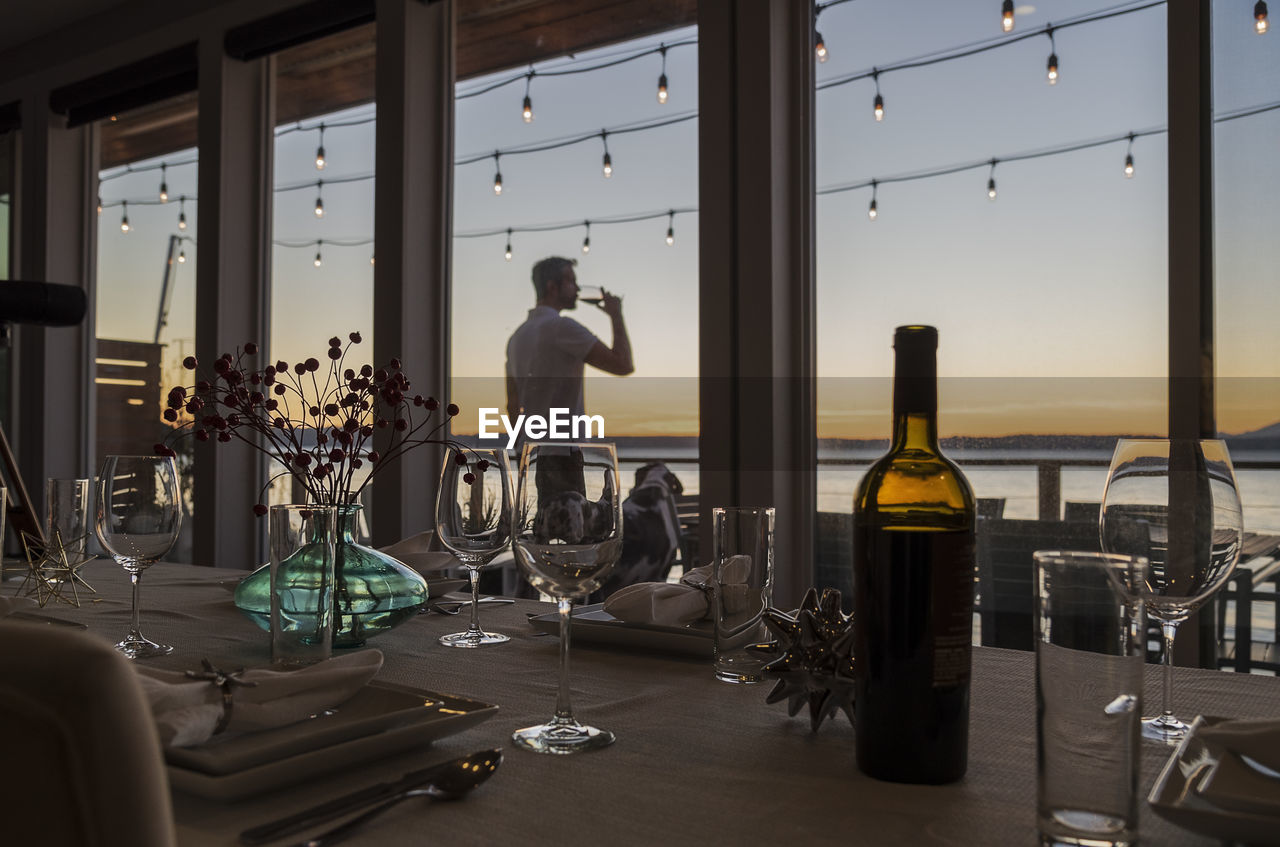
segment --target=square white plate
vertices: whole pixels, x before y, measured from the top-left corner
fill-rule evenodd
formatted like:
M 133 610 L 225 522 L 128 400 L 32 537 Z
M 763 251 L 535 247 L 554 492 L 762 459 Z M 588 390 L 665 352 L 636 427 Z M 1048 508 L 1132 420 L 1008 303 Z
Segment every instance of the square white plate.
M 603 610 L 603 604 L 593 604 L 575 608 L 573 614 L 572 639 L 576 642 L 685 654 L 710 659 L 713 652 L 713 634 L 710 622 L 681 627 L 647 623 L 630 623 L 618 620 Z M 558 612 L 529 618 L 529 623 L 535 630 L 559 637 Z
M 402 751 L 467 729 L 492 717 L 499 707 L 477 701 L 376 682 L 367 687 L 332 714 L 282 728 L 254 733 L 197 748 L 166 750 L 166 761 L 171 787 L 185 792 L 217 800 L 231 800 L 278 789 L 337 769 Z

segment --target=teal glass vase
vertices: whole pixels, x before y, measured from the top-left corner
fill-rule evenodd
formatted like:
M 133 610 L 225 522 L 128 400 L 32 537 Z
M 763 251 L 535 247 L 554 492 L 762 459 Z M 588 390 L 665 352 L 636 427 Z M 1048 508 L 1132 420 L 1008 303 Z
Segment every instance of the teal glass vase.
M 333 593 L 335 607 L 333 647 L 338 648 L 360 647 L 367 639 L 387 631 L 412 618 L 428 598 L 427 583 L 417 572 L 390 556 L 355 542 L 353 532 L 362 506 L 337 506 L 340 537 L 336 545 L 335 570 Z M 234 594 L 235 606 L 264 631 L 270 631 L 270 566 L 265 564 L 240 582 Z M 319 569 L 321 563 L 317 556 L 315 567 Z M 318 586 L 320 579 L 311 581 Z

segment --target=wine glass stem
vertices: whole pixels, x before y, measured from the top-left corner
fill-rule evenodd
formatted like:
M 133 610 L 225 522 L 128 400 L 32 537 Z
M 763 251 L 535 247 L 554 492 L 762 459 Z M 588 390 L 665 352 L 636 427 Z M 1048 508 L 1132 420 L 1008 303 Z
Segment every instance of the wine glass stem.
M 1162 629 L 1164 644 L 1163 667 L 1163 684 L 1162 697 L 1163 709 L 1162 714 L 1166 722 L 1173 720 L 1173 712 L 1171 706 L 1172 676 L 1174 643 L 1177 627 L 1177 623 L 1163 622 Z
M 140 633 L 139 610 L 139 592 L 141 572 L 133 572 L 130 577 L 132 589 L 132 617 L 131 632 L 136 635 Z
M 471 593 L 470 624 L 468 631 L 468 635 L 473 635 L 478 637 L 482 634 L 479 626 L 478 615 L 479 589 L 479 579 L 480 573 L 478 567 L 468 565 Z
M 572 713 L 570 701 L 569 674 L 569 660 L 570 630 L 572 602 L 569 598 L 561 597 L 558 601 L 558 606 L 560 626 L 560 676 L 556 710 L 556 723 L 571 723 L 574 719 Z

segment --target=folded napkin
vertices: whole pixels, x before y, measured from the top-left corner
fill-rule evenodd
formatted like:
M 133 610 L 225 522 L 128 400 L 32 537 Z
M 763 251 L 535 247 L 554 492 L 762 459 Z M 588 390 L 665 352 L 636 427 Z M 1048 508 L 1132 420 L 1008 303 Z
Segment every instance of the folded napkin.
M 1280 719 L 1234 719 L 1201 726 L 1196 729 L 1196 737 L 1207 744 L 1219 754 L 1211 772 L 1199 784 L 1198 793 L 1204 799 L 1222 808 L 1256 814 L 1280 816 Z M 1246 758 L 1272 772 L 1266 772 L 1249 763 Z
M 692 569 L 677 583 L 653 582 L 636 583 L 618 590 L 604 601 L 603 609 L 613 617 L 626 622 L 682 626 L 706 619 L 711 615 L 711 603 L 713 584 L 712 565 Z M 726 560 L 721 567 L 721 588 L 722 603 L 727 614 L 747 608 L 749 602 L 749 587 L 745 584 L 751 569 L 751 556 L 737 555 Z
M 382 666 L 383 656 L 378 650 L 366 650 L 333 658 L 299 670 L 284 671 L 267 668 L 249 670 L 237 675 L 230 685 L 232 702 L 224 736 L 250 732 L 282 726 L 306 719 L 321 711 L 341 705 L 371 680 Z M 214 736 L 224 716 L 223 688 L 207 679 L 191 679 L 184 673 L 137 667 L 140 682 L 149 702 L 162 744 L 167 747 L 185 747 L 200 744 Z
M 458 560 L 450 553 L 439 549 L 440 545 L 436 540 L 434 530 L 429 530 L 413 535 L 387 546 L 379 548 L 380 551 L 394 558 L 423 575 L 459 564 Z

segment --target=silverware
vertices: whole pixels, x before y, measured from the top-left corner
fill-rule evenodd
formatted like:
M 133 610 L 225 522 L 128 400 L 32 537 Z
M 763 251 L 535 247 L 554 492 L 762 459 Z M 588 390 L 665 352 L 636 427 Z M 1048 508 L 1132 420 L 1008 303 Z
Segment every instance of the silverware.
M 273 821 L 250 828 L 242 832 L 239 837 L 240 843 L 251 847 L 269 842 L 335 819 L 375 803 L 383 801 L 401 792 L 421 786 L 429 782 L 439 774 L 460 764 L 494 752 L 490 750 L 481 750 L 464 757 L 406 773 L 397 779 L 370 786 Z
M 476 753 L 442 766 L 437 775 L 424 785 L 400 791 L 372 808 L 344 823 L 310 839 L 298 843 L 295 847 L 326 847 L 344 840 L 370 821 L 406 799 L 423 796 L 436 800 L 458 800 L 488 779 L 501 763 L 503 756 L 500 747 Z
M 447 615 L 458 615 L 462 608 L 470 604 L 471 600 L 442 600 L 440 601 L 429 601 L 425 608 L 426 611 L 432 611 Z M 513 598 L 484 597 L 479 600 L 479 605 L 506 605 L 515 603 Z

